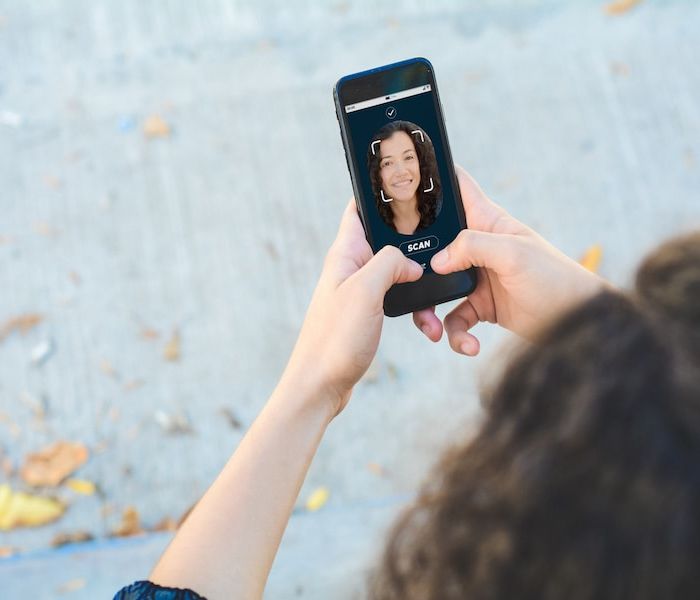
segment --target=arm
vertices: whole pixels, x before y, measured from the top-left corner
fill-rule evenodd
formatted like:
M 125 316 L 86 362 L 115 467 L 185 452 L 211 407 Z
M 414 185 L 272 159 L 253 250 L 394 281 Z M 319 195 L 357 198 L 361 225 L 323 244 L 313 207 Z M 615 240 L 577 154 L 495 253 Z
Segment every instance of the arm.
M 353 387 L 368 367 L 377 349 L 383 318 L 383 297 L 392 284 L 419 279 L 424 270 L 393 247 L 386 247 L 373 256 L 352 201 L 346 209 L 337 238 L 330 250 L 292 355 L 278 386 L 220 474 L 187 518 L 151 574 L 150 581 L 165 586 L 191 589 L 210 599 L 261 599 L 270 569 L 302 483 L 327 425 L 347 404 Z

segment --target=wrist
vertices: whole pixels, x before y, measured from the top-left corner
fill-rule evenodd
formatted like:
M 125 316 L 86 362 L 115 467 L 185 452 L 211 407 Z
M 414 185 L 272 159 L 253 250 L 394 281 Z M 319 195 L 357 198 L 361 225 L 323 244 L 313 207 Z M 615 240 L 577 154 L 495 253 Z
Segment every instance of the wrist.
M 319 416 L 327 425 L 338 414 L 341 403 L 341 395 L 336 392 L 332 386 L 327 383 L 315 373 L 313 366 L 305 368 L 290 360 L 282 375 L 273 395 L 283 396 L 286 404 L 290 404 L 305 412 L 311 412 Z

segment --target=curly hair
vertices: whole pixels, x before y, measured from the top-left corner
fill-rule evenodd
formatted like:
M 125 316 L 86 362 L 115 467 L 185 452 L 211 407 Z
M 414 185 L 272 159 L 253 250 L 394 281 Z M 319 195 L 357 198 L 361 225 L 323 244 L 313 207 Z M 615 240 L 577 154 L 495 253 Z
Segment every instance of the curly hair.
M 700 546 L 700 251 L 700 232 L 668 242 L 645 260 L 637 274 L 635 290 L 629 293 L 603 292 L 558 319 L 543 331 L 534 345 L 521 349 L 486 402 L 486 418 L 475 438 L 453 446 L 438 462 L 416 500 L 393 525 L 379 568 L 368 579 L 371 600 L 415 599 L 530 600 L 625 598 L 648 600 L 700 597 L 700 570 L 696 567 Z
M 420 126 L 408 121 L 393 121 L 383 126 L 373 137 L 369 147 L 367 159 L 370 179 L 377 209 L 384 222 L 395 231 L 394 216 L 392 206 L 381 199 L 382 182 L 380 171 L 380 156 L 371 152 L 374 142 L 386 140 L 399 130 L 407 133 L 414 143 L 420 168 L 421 182 L 429 182 L 431 177 L 433 181 L 433 189 L 427 193 L 423 189 L 424 185 L 419 185 L 417 192 L 420 218 L 417 230 L 433 225 L 439 211 L 439 205 L 442 190 L 433 143 L 427 133 Z M 423 141 L 416 143 L 414 132 L 420 132 Z

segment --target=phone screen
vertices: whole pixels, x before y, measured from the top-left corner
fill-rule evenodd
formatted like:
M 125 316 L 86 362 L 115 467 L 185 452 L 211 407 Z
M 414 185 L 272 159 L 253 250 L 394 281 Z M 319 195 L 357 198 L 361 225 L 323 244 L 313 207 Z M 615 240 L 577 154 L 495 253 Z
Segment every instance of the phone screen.
M 451 242 L 462 228 L 456 205 L 459 196 L 455 193 L 453 179 L 447 169 L 447 161 L 442 131 L 438 123 L 438 100 L 430 83 L 342 106 L 347 122 L 364 203 L 364 216 L 366 225 L 371 231 L 373 245 L 378 249 L 388 244 L 397 246 L 408 256 L 430 271 L 430 259 L 438 250 Z

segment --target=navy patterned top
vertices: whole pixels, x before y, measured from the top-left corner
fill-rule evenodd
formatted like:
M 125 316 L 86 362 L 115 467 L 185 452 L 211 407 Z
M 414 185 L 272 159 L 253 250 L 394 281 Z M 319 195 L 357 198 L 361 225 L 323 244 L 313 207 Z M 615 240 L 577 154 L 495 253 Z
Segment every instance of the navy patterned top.
M 206 598 L 189 589 L 173 588 L 160 586 L 149 581 L 138 581 L 123 588 L 115 595 L 113 600 L 206 600 Z

